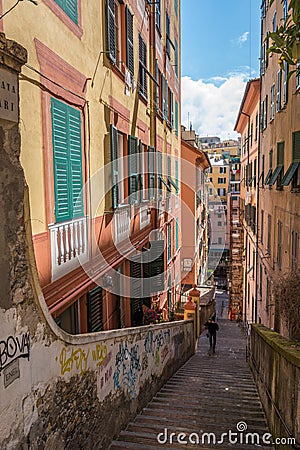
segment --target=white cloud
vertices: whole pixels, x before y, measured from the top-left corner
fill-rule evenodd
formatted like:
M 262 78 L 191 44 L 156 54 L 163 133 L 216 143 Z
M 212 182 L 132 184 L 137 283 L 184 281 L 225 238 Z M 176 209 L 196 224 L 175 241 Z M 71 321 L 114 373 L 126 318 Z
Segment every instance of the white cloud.
M 250 34 L 247 30 L 246 32 L 242 34 L 242 35 L 238 37 L 237 42 L 238 46 L 241 47 L 242 47 L 244 43 L 248 40 L 248 35 Z
M 248 77 L 247 75 L 239 73 L 230 75 L 220 84 L 220 80 L 215 84 L 212 82 L 201 80 L 196 81 L 187 76 L 182 77 L 182 124 L 189 128 L 188 119 L 192 124 L 193 129 L 201 136 L 218 136 L 222 139 L 237 138 L 237 133 L 233 131 L 235 124 Z

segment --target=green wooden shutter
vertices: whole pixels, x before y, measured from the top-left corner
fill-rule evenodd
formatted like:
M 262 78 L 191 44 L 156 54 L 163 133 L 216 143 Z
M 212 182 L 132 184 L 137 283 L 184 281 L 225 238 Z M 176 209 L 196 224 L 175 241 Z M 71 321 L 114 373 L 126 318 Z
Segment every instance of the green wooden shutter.
M 149 277 L 150 277 L 148 281 L 149 285 L 149 291 L 152 293 L 164 291 L 164 240 L 159 240 L 157 241 L 151 241 L 151 247 L 149 251 Z
M 52 98 L 51 103 L 52 131 L 53 158 L 54 180 L 55 208 L 56 221 L 59 222 L 70 220 L 72 216 L 72 212 L 70 200 L 70 193 L 68 188 L 69 182 L 68 143 L 67 116 L 67 105 Z
M 56 3 L 60 6 L 76 25 L 78 25 L 78 0 L 55 0 Z
M 174 7 L 176 15 L 177 17 L 178 15 L 178 0 L 174 0 Z
M 74 23 L 78 25 L 78 0 L 66 0 L 65 3 L 65 11 L 72 20 Z
M 177 137 L 179 133 L 179 106 L 177 101 L 175 101 L 175 131 Z
M 131 320 L 134 322 L 135 313 L 139 308 L 142 304 L 142 275 L 141 256 L 137 255 L 131 257 L 130 264 L 130 285 L 131 307 Z
M 113 0 L 107 0 L 107 49 L 109 53 L 110 58 L 115 62 L 116 62 L 116 42 L 115 21 L 115 1 Z
M 179 65 L 178 50 L 178 43 L 176 39 L 175 40 L 175 73 L 178 78 L 179 69 Z
M 76 217 L 80 217 L 84 215 L 82 188 L 82 164 L 81 129 L 81 119 L 80 112 L 64 103 L 52 98 L 51 103 L 52 131 L 53 155 L 55 206 L 55 214 L 57 222 L 66 221 Z
M 68 106 L 67 108 L 68 112 L 69 138 L 69 147 L 70 169 L 70 185 L 69 187 L 71 192 L 72 206 L 72 218 L 80 217 L 84 215 L 82 186 L 82 154 L 81 121 L 80 112 L 77 110 Z
M 170 20 L 168 12 L 166 10 L 166 52 L 169 57 L 170 57 Z
M 134 75 L 134 48 L 133 27 L 133 15 L 127 5 L 126 8 L 126 57 L 126 61 L 127 67 L 131 74 Z
M 178 190 L 179 188 L 179 164 L 177 160 L 175 162 L 175 181 L 177 188 Z
M 166 109 L 165 102 L 165 78 L 163 74 L 161 76 L 161 89 L 162 105 L 162 117 L 165 118 L 165 113 Z
M 176 233 L 175 237 L 176 245 L 176 251 L 178 250 L 179 246 L 179 220 L 180 219 L 176 218 Z
M 162 195 L 162 154 L 161 152 L 157 152 L 156 154 L 157 160 L 157 166 L 158 184 L 158 190 L 160 195 Z
M 88 325 L 88 331 L 91 332 L 103 331 L 103 316 L 102 293 L 102 287 L 98 286 L 98 287 L 94 289 L 87 294 L 87 303 Z
M 118 132 L 116 128 L 112 125 L 110 127 L 110 142 L 111 148 L 112 182 L 112 199 L 113 207 L 114 209 L 118 207 L 119 202 L 118 179 Z
M 132 205 L 132 203 L 137 203 L 138 199 L 138 142 L 137 138 L 132 136 L 128 136 L 128 164 L 129 186 L 129 201 Z
M 169 224 L 167 226 L 167 234 L 168 250 L 167 255 L 168 253 L 168 261 L 170 261 L 172 257 L 172 236 L 171 229 L 172 231 L 172 226 L 173 225 Z
M 165 79 L 165 91 L 164 89 L 165 95 L 165 109 L 164 116 L 165 120 L 168 120 L 169 108 L 169 93 L 168 82 L 166 78 Z
M 146 99 L 147 97 L 147 74 L 146 69 L 147 71 L 147 49 L 146 44 L 143 39 L 141 35 L 139 35 L 139 60 L 140 64 L 139 75 L 140 88 L 140 92 Z
M 174 96 L 172 91 L 170 89 L 170 120 L 171 128 L 174 129 L 174 105 L 173 107 L 174 103 Z
M 141 203 L 144 199 L 144 191 L 143 193 L 144 185 L 144 155 L 144 147 L 142 141 L 139 141 L 138 149 L 139 155 L 138 153 L 138 157 L 139 171 L 138 169 L 139 175 L 138 174 L 139 183 L 139 200 Z
M 154 148 L 149 146 L 148 149 L 148 199 L 153 199 L 154 197 L 155 180 L 154 157 L 155 157 Z
M 298 161 L 300 161 L 300 131 L 298 131 L 293 133 L 293 144 L 292 142 L 293 148 L 293 162 Z

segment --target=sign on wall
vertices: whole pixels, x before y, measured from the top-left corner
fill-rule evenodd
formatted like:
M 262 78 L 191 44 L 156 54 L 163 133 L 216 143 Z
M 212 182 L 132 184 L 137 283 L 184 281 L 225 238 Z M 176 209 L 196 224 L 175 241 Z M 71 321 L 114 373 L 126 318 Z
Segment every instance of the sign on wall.
M 0 119 L 2 119 L 14 122 L 18 122 L 18 75 L 0 67 Z

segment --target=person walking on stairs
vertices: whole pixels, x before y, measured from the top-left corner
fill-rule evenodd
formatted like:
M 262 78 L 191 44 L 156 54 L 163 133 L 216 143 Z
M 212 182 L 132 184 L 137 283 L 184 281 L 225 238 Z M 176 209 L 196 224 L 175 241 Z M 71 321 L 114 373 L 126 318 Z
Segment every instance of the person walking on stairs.
M 215 315 L 213 315 L 205 324 L 205 326 L 207 329 L 208 330 L 207 335 L 209 337 L 210 347 L 210 351 L 212 350 L 213 353 L 215 353 L 216 343 L 216 334 L 219 329 L 219 327 L 217 323 L 215 321 Z

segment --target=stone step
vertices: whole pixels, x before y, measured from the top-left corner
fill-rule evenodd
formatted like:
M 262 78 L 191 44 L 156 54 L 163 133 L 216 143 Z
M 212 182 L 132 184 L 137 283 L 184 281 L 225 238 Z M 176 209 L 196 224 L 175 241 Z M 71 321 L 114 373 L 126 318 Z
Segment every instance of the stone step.
M 223 449 L 244 450 L 252 450 L 259 447 L 240 442 L 232 445 L 226 441 L 221 445 L 206 441 L 195 446 L 196 442 L 180 443 L 177 439 L 179 433 L 185 433 L 186 437 L 194 438 L 199 437 L 201 443 L 202 433 L 214 433 L 218 441 L 223 433 L 237 433 L 237 423 L 243 421 L 248 429 L 242 434 L 251 433 L 258 433 L 259 437 L 268 432 L 264 413 L 253 378 L 245 357 L 245 339 L 241 331 L 235 323 L 225 320 L 220 322 L 221 331 L 218 336 L 217 351 L 213 356 L 208 355 L 208 340 L 204 335 L 199 339 L 196 353 L 172 377 L 133 421 L 129 423 L 126 429 L 120 433 L 118 440 L 112 442 L 110 450 L 126 449 L 145 450 L 161 449 L 165 450 L 184 449 L 191 450 L 197 448 L 205 450 Z M 260 445 L 261 450 L 271 450 L 273 447 Z M 165 443 L 158 443 L 157 436 L 166 439 Z

